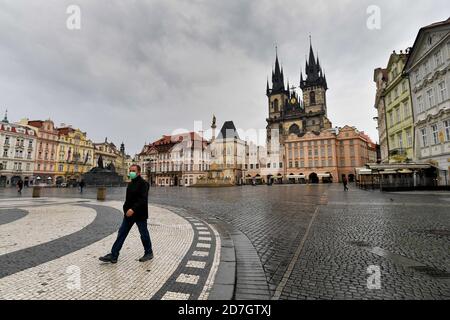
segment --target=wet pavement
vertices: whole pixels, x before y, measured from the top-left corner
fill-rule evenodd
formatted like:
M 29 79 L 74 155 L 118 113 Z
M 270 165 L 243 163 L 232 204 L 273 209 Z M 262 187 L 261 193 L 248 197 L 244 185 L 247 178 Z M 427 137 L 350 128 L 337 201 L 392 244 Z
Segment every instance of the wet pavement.
M 450 259 L 450 193 L 381 193 L 377 191 L 363 191 L 351 186 L 350 191 L 345 193 L 340 185 L 278 185 L 253 187 L 249 186 L 220 189 L 172 188 L 151 188 L 150 203 L 182 208 L 194 216 L 218 218 L 247 237 L 256 252 L 263 269 L 272 299 L 449 299 Z M 82 195 L 75 189 L 43 189 L 42 197 L 57 197 L 96 198 L 96 189 L 87 188 Z M 111 200 L 124 200 L 125 188 L 116 188 L 107 190 L 107 198 Z M 0 209 L 2 205 L 2 198 L 17 197 L 14 189 L 2 189 L 0 193 Z M 31 190 L 24 190 L 22 197 L 31 197 Z M 245 254 L 237 254 L 238 259 L 245 260 Z M 379 270 L 379 274 L 372 275 L 372 270 Z M 379 283 L 371 287 L 368 283 Z

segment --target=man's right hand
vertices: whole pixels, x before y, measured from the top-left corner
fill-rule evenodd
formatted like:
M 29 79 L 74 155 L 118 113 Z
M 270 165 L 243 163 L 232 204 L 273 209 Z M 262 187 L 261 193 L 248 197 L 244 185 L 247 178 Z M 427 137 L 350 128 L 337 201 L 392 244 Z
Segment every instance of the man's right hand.
M 126 215 L 128 218 L 132 216 L 133 216 L 134 212 L 132 209 L 129 209 L 126 213 Z

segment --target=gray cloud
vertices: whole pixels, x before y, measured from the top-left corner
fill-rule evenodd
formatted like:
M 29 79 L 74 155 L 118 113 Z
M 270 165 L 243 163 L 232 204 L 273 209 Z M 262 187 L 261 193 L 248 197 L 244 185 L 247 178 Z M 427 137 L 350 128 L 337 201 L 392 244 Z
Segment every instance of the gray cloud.
M 130 153 L 138 151 L 144 142 L 156 139 L 178 128 L 193 129 L 194 120 L 203 120 L 206 127 L 214 113 L 220 122 L 233 119 L 241 129 L 264 128 L 267 114 L 265 83 L 274 62 L 274 45 L 278 45 L 280 58 L 291 84 L 298 83 L 300 69 L 304 64 L 309 45 L 308 35 L 312 34 L 314 50 L 318 51 L 329 82 L 328 103 L 329 115 L 334 125 L 352 124 L 367 132 L 377 141 L 373 104 L 375 91 L 372 79 L 374 68 L 386 65 L 390 52 L 411 46 L 419 28 L 424 25 L 447 18 L 449 6 L 444 0 L 380 1 L 341 0 L 337 3 L 325 0 L 309 1 L 236 1 L 180 1 L 47 0 L 44 4 L 21 0 L 2 1 L 0 5 L 0 110 L 7 107 L 12 120 L 28 117 L 33 119 L 50 117 L 58 123 L 65 122 L 87 131 L 90 138 L 97 141 L 107 136 L 118 144 L 124 140 Z M 66 7 L 71 4 L 79 4 L 82 11 L 82 30 L 72 32 L 66 28 Z M 382 30 L 372 32 L 366 28 L 366 7 L 372 3 L 382 8 Z

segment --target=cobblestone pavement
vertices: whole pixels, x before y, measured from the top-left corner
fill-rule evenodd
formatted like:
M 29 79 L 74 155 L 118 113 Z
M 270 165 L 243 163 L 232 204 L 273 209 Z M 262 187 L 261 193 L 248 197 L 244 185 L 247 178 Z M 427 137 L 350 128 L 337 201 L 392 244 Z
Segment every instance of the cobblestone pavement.
M 96 202 L 91 200 L 51 198 L 31 199 L 24 196 L 22 198 L 0 199 L 0 274 L 0 299 L 207 299 L 213 284 L 220 256 L 220 237 L 212 227 L 200 220 L 192 217 L 185 218 L 169 210 L 155 206 L 150 206 L 149 230 L 153 244 L 155 257 L 151 262 L 141 263 L 136 260 L 144 254 L 137 227 L 133 228 L 123 247 L 117 264 L 102 264 L 97 258 L 109 252 L 114 241 L 123 216 L 121 201 Z
M 152 203 L 184 208 L 194 216 L 212 216 L 222 220 L 245 235 L 254 247 L 262 264 L 272 299 L 450 299 L 449 283 L 450 275 L 450 192 L 382 193 L 378 191 L 364 191 L 351 187 L 349 192 L 345 194 L 341 185 L 281 185 L 270 187 L 266 186 L 217 189 L 173 188 L 151 188 L 150 199 Z M 380 270 L 380 288 L 368 288 L 368 280 L 374 279 L 367 273 L 375 268 Z M 73 189 L 53 190 L 45 191 L 51 195 L 67 197 L 79 196 Z M 124 193 L 124 189 L 108 189 L 109 199 L 120 199 Z M 83 197 L 89 198 L 95 197 L 95 190 L 87 189 Z M 245 255 L 236 254 L 239 259 L 245 259 Z

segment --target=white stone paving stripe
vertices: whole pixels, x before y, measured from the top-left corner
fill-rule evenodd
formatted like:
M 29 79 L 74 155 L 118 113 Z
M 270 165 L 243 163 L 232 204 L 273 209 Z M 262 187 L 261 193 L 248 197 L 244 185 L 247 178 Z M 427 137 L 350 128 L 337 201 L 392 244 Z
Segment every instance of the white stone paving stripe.
M 199 241 L 210 241 L 208 242 L 212 241 L 212 238 L 211 237 L 199 237 L 199 239 L 198 237 Z
M 211 244 L 201 243 L 197 243 L 197 247 L 200 248 L 211 248 Z
M 190 294 L 186 294 L 182 293 L 167 291 L 169 292 L 166 292 L 164 296 L 163 296 L 161 300 L 189 300 Z
M 195 275 L 193 275 L 181 273 L 177 279 L 176 282 L 183 283 L 191 284 L 195 285 L 197 284 L 200 277 L 201 276 Z
M 188 261 L 186 265 L 186 267 L 191 268 L 204 269 L 206 265 L 206 262 L 198 261 Z
M 216 241 L 215 246 L 215 250 L 213 263 L 210 270 L 209 275 L 202 291 L 202 292 L 199 297 L 199 300 L 207 300 L 210 292 L 214 283 L 214 279 L 215 279 L 218 269 L 220 261 L 221 251 L 221 241 L 219 233 L 212 227 L 211 229 Z
M 199 233 L 198 231 L 199 235 L 210 235 L 210 232 L 208 231 L 199 231 Z
M 192 255 L 194 256 L 201 257 L 205 257 L 209 256 L 209 252 L 205 251 L 194 251 Z

